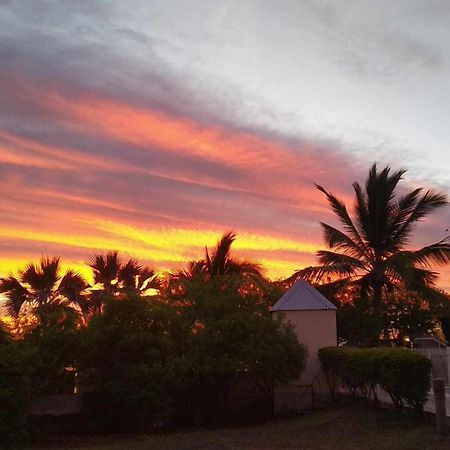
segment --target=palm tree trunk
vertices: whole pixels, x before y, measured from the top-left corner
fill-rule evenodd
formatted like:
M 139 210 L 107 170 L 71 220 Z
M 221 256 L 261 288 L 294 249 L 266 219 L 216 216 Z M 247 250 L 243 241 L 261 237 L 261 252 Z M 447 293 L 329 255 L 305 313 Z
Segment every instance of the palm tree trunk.
M 378 280 L 373 283 L 373 302 L 375 310 L 377 313 L 381 313 L 382 299 L 382 284 Z

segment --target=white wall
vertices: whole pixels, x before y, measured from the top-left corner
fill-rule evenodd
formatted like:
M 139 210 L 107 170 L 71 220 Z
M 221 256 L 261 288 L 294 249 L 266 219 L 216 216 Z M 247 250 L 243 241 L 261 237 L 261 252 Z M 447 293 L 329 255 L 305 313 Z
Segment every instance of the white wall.
M 305 371 L 296 384 L 312 384 L 314 379 L 321 376 L 320 364 L 317 356 L 317 352 L 320 348 L 328 346 L 337 346 L 336 314 L 336 310 L 310 310 L 306 311 L 298 311 L 274 312 L 273 315 L 283 315 L 283 321 L 289 322 L 293 325 L 299 341 L 308 347 L 308 358 Z

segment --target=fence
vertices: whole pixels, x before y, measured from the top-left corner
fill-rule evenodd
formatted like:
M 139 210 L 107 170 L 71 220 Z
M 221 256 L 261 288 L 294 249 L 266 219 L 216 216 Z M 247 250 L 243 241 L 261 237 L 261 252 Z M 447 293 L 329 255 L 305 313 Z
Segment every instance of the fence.
M 446 387 L 450 387 L 450 347 L 436 347 L 432 348 L 415 348 L 414 350 L 430 359 L 432 363 L 432 370 L 434 378 L 443 378 L 445 381 Z

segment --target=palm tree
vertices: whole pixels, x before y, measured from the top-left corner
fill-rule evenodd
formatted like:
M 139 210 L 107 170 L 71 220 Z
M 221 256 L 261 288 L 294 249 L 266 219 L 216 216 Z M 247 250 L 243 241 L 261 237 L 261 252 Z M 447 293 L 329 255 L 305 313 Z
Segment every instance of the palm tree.
M 189 262 L 188 269 L 184 269 L 176 273 L 175 276 L 181 279 L 191 279 L 198 276 L 203 276 L 210 278 L 226 275 L 238 275 L 245 278 L 254 279 L 258 279 L 262 277 L 262 269 L 258 264 L 251 261 L 237 259 L 231 256 L 231 247 L 236 238 L 236 234 L 231 231 L 224 234 L 218 242 L 214 250 L 211 253 L 206 246 L 205 251 L 205 255 L 204 259 Z
M 11 274 L 7 277 L 0 279 L 0 293 L 6 294 L 6 306 L 7 314 L 16 319 L 25 307 L 30 307 L 32 312 L 42 321 L 47 314 L 53 311 L 69 313 L 75 311 L 83 311 L 86 304 L 86 298 L 84 294 L 87 284 L 79 273 L 69 269 L 62 277 L 60 259 L 56 257 L 52 258 L 42 257 L 38 264 L 28 263 L 24 270 L 20 270 L 17 277 Z
M 118 251 L 110 251 L 105 255 L 97 254 L 90 258 L 87 263 L 93 272 L 95 284 L 99 284 L 102 285 L 103 294 L 110 295 L 116 290 L 115 282 L 117 281 L 121 267 L 121 263 L 118 256 Z
M 138 261 L 132 258 L 125 262 L 121 261 L 119 257 L 118 251 L 111 251 L 104 255 L 98 254 L 89 259 L 87 263 L 93 271 L 95 284 L 101 285 L 101 289 L 92 289 L 90 300 L 94 309 L 100 313 L 105 297 L 131 293 L 138 294 L 142 294 L 149 289 L 159 289 L 160 285 L 156 271 L 150 267 L 141 265 Z
M 150 289 L 160 289 L 160 283 L 156 271 L 152 268 L 147 266 L 143 266 L 135 259 L 131 258 L 125 263 L 121 265 L 118 276 L 118 283 L 120 288 L 123 292 L 141 294 Z
M 325 281 L 357 286 L 361 295 L 371 295 L 376 309 L 380 310 L 383 300 L 388 292 L 403 288 L 419 292 L 425 296 L 438 295 L 438 291 L 433 288 L 438 274 L 430 269 L 431 264 L 446 264 L 450 262 L 450 245 L 447 238 L 418 250 L 406 250 L 406 245 L 410 242 L 412 233 L 416 224 L 431 213 L 447 204 L 446 195 L 429 190 L 425 192 L 419 187 L 400 196 L 397 191 L 397 186 L 406 171 L 400 170 L 392 173 L 388 166 L 379 172 L 375 163 L 370 170 L 364 188 L 357 182 L 353 183 L 355 194 L 354 218 L 351 217 L 344 203 L 321 186 L 316 185 L 317 189 L 324 193 L 333 211 L 343 227 L 343 231 L 325 223 L 321 223 L 326 242 L 330 250 L 322 250 L 317 253 L 320 265 L 298 271 L 292 276 L 291 280 L 303 277 L 314 283 Z

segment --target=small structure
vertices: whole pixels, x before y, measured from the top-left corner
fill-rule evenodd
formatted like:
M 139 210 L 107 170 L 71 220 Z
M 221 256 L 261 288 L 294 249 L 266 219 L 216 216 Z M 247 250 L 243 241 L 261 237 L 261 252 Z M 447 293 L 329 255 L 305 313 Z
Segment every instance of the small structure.
M 275 397 L 276 410 L 280 412 L 284 409 L 302 409 L 301 401 L 297 406 L 292 404 L 293 399 L 299 396 L 293 395 L 297 390 L 303 398 L 308 391 L 313 403 L 316 396 L 327 392 L 327 387 L 322 374 L 317 354 L 318 350 L 323 347 L 337 345 L 336 315 L 336 307 L 318 291 L 305 280 L 298 280 L 275 304 L 270 310 L 274 318 L 281 315 L 282 320 L 292 324 L 299 341 L 308 347 L 308 357 L 305 370 L 298 381 L 287 387 L 280 387 Z

